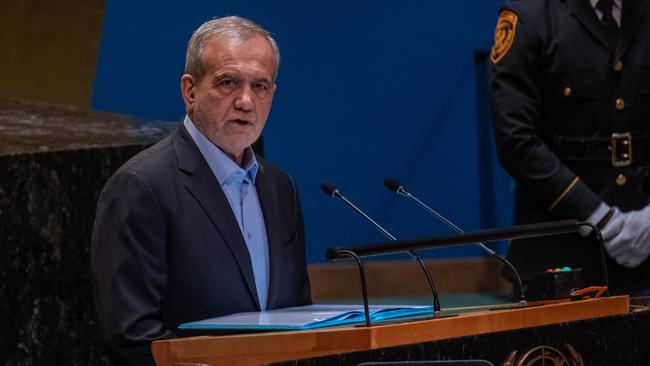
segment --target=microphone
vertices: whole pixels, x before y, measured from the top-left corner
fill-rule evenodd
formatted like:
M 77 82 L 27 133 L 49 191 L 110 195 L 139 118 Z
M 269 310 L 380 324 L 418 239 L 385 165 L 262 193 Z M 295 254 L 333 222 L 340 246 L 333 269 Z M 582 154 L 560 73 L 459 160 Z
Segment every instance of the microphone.
M 397 240 L 397 238 L 391 234 L 385 229 L 371 218 L 363 211 L 357 207 L 350 201 L 340 193 L 336 186 L 328 182 L 324 182 L 321 184 L 321 188 L 327 195 L 341 200 L 354 210 L 381 232 L 384 235 L 391 240 Z
M 321 185 L 321 189 L 329 196 L 340 200 L 350 207 L 367 221 L 370 223 L 384 235 L 391 240 L 396 242 L 397 238 L 390 233 L 345 197 L 337 188 L 334 184 L 327 182 L 323 182 Z M 441 310 L 438 295 L 427 267 L 425 262 L 412 250 L 406 251 L 411 257 L 414 260 L 419 264 L 426 277 L 429 286 L 432 293 L 433 301 L 434 318 L 438 317 Z
M 452 222 L 437 212 L 407 191 L 401 183 L 392 178 L 386 178 L 383 183 L 387 189 L 401 196 L 406 197 L 415 202 L 426 211 L 435 217 L 449 227 L 459 233 L 464 233 L 464 231 Z M 527 303 L 522 282 L 519 274 L 516 269 L 505 257 L 501 256 L 481 242 L 476 243 L 487 253 L 501 262 L 510 269 L 511 272 L 515 275 L 520 295 L 519 304 L 525 306 Z

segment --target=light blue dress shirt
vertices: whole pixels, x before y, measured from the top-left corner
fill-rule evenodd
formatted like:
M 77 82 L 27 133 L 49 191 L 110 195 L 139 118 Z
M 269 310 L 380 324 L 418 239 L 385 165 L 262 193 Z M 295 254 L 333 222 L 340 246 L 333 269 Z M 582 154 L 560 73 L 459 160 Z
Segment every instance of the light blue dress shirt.
M 249 251 L 253 269 L 256 288 L 261 310 L 266 309 L 268 295 L 269 263 L 268 242 L 263 214 L 255 186 L 255 179 L 259 167 L 254 154 L 250 146 L 244 154 L 245 169 L 240 167 L 198 130 L 188 116 L 185 116 L 184 125 L 217 179 L 228 201 L 236 218 Z

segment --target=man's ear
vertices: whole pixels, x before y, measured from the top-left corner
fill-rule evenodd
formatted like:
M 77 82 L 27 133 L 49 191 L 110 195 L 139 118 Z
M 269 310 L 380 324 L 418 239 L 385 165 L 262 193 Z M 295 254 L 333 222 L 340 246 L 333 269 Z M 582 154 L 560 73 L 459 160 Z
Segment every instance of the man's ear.
M 195 85 L 195 81 L 192 75 L 188 74 L 184 74 L 181 78 L 181 93 L 187 109 L 188 109 L 192 106 L 194 101 Z

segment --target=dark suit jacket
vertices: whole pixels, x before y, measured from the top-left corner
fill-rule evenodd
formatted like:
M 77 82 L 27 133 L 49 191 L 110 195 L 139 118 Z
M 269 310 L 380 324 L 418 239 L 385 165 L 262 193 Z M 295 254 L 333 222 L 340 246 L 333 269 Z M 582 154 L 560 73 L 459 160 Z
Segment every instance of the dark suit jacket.
M 103 338 L 118 363 L 136 365 L 153 364 L 150 348 L 151 340 L 175 337 L 178 324 L 232 313 L 260 310 L 249 253 L 240 229 L 219 183 L 186 130 L 181 126 L 176 132 L 131 159 L 110 178 L 99 198 L 92 244 L 92 266 L 95 278 L 95 296 Z M 267 230 L 270 264 L 268 309 L 310 304 L 310 288 L 305 264 L 304 227 L 297 192 L 290 177 L 259 158 L 260 167 L 255 181 Z
M 572 218 L 584 220 L 604 201 L 625 211 L 639 209 L 648 204 L 650 192 L 650 156 L 647 150 L 647 137 L 650 131 L 650 0 L 623 0 L 620 33 L 617 41 L 612 39 L 598 19 L 588 0 L 506 0 L 502 10 L 517 15 L 516 24 L 501 21 L 504 38 L 501 59 L 494 63 L 499 47 L 492 48 L 491 84 L 494 127 L 498 152 L 503 166 L 517 180 L 516 203 L 517 224 Z M 594 241 L 575 234 L 556 237 L 535 238 L 512 242 L 508 255 L 525 277 L 552 268 L 567 266 L 584 268 L 588 285 L 603 283 L 597 247 Z M 610 286 L 615 292 L 632 293 L 650 286 L 650 260 L 635 269 L 626 269 L 608 259 Z M 619 167 L 613 166 L 608 147 L 613 132 L 628 132 L 646 141 L 634 140 L 632 146 L 634 150 L 632 165 Z M 621 185 L 620 176 L 627 177 Z

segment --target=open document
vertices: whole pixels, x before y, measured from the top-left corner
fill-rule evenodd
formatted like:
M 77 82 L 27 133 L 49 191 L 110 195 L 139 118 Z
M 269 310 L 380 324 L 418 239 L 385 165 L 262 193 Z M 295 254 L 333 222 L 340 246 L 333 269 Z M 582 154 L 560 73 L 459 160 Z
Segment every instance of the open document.
M 178 328 L 188 330 L 192 329 L 215 330 L 304 330 L 361 323 L 365 322 L 363 305 L 332 305 L 314 304 L 312 305 L 279 309 L 257 312 L 238 313 L 204 320 L 181 324 Z M 378 322 L 390 320 L 421 317 L 433 314 L 432 306 L 390 305 L 373 305 L 369 307 L 371 322 Z

